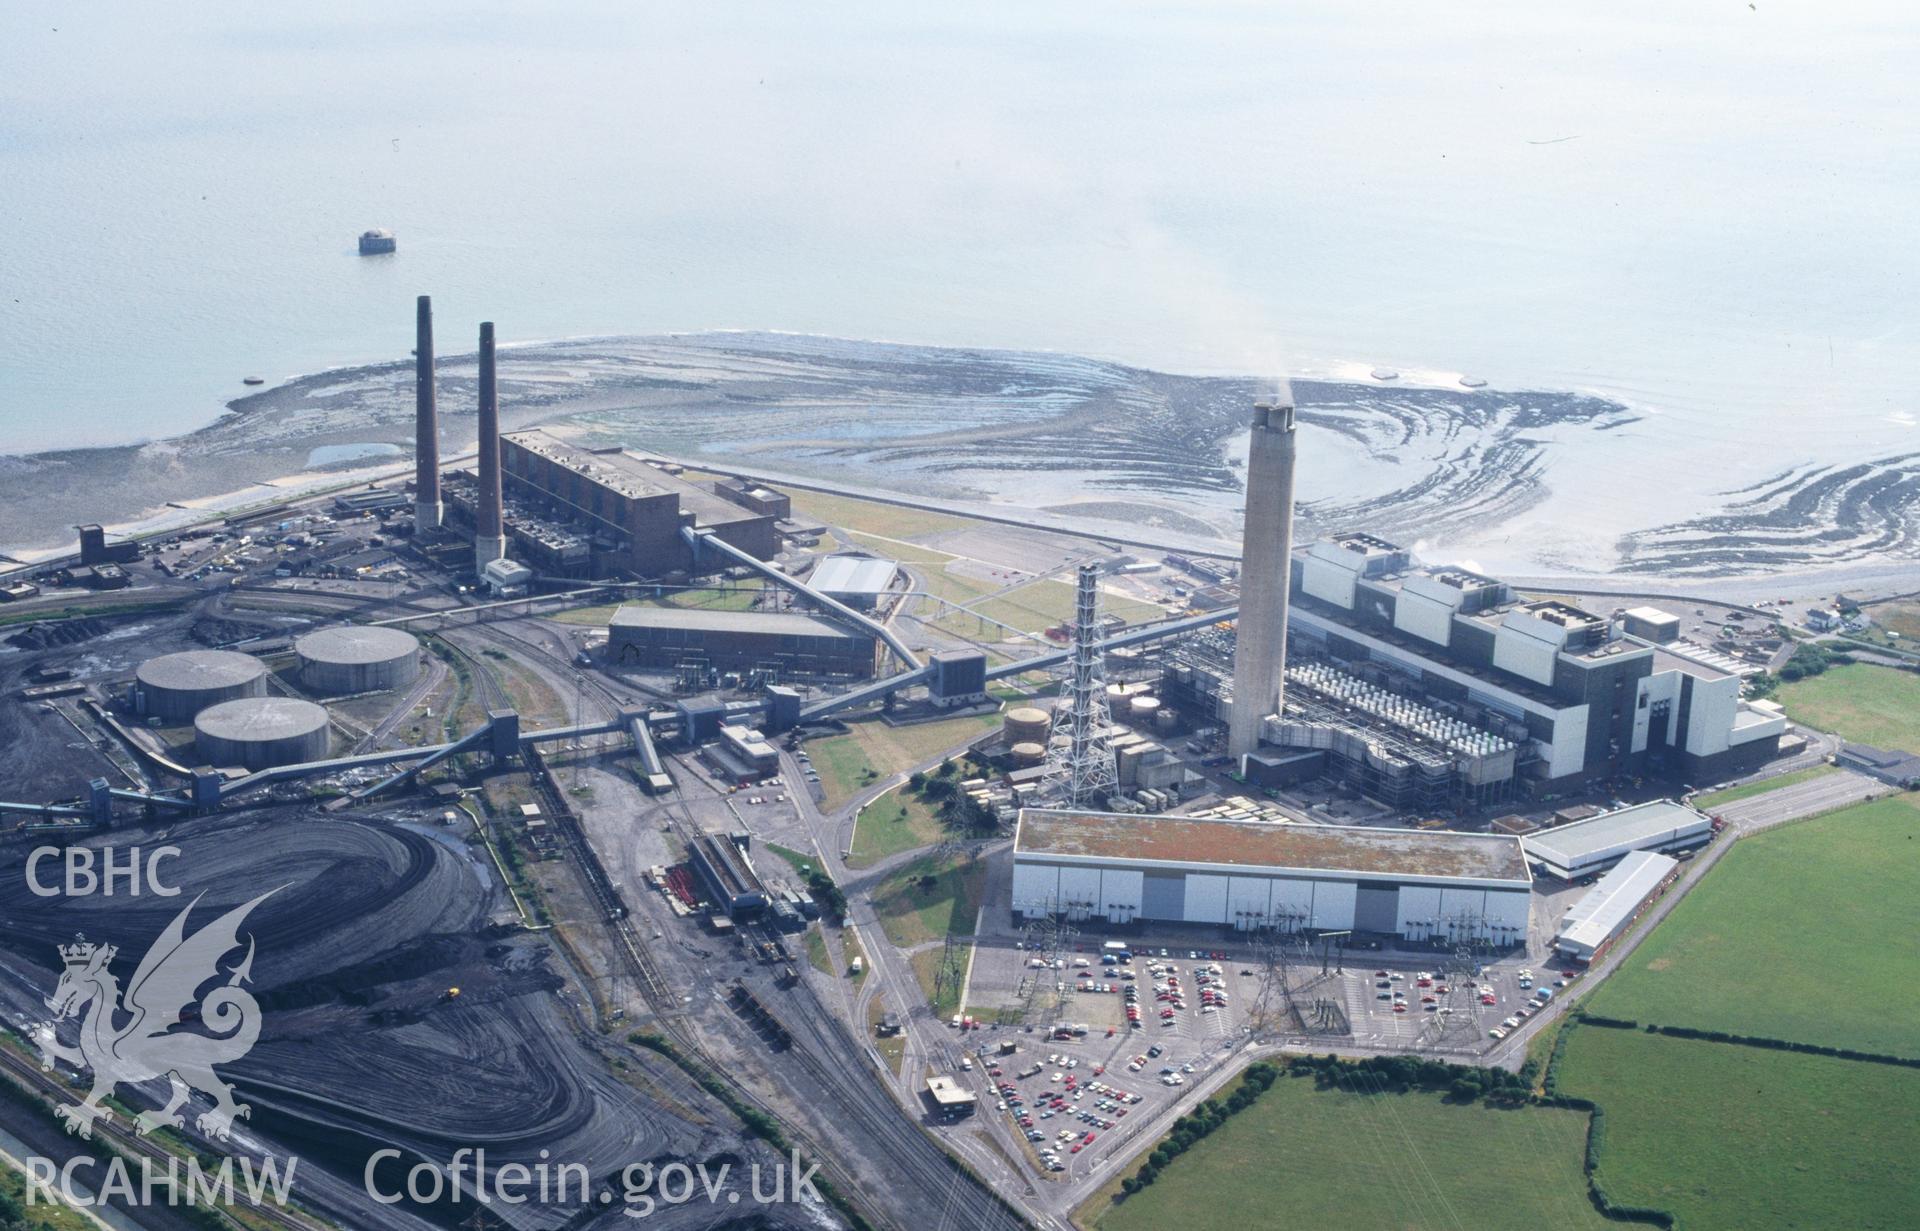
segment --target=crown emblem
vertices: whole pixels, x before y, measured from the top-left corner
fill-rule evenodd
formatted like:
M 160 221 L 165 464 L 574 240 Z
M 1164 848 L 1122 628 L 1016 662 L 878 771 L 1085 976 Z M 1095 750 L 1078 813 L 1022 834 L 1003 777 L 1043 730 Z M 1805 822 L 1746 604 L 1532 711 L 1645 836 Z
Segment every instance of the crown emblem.
M 74 944 L 58 946 L 61 957 L 66 966 L 70 968 L 83 967 L 91 965 L 97 953 L 101 952 L 103 947 L 86 940 L 83 934 L 77 934 Z M 104 945 L 105 961 L 110 961 L 117 951 L 116 946 Z

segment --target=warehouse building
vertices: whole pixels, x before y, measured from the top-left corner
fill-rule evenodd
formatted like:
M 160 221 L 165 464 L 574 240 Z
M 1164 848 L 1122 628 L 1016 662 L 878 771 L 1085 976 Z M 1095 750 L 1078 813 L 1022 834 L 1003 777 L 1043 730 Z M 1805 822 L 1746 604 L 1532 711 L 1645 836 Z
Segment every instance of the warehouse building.
M 1528 859 L 1545 874 L 1564 880 L 1574 880 L 1606 870 L 1631 853 L 1639 851 L 1673 852 L 1702 846 L 1712 838 L 1713 822 L 1708 816 L 1669 799 L 1619 809 L 1584 820 L 1535 832 L 1522 838 Z
M 501 435 L 500 442 L 506 533 L 515 545 L 515 553 L 546 575 L 574 576 L 622 573 L 655 578 L 675 571 L 694 573 L 714 562 L 697 560 L 679 532 L 685 525 L 713 531 L 714 536 L 760 559 L 771 559 L 780 549 L 775 516 L 745 508 L 620 449 L 585 449 L 538 428 Z M 450 507 L 470 522 L 474 515 L 475 485 L 456 475 L 444 493 Z
M 1679 873 L 1680 863 L 1669 856 L 1650 851 L 1636 851 L 1627 855 L 1565 914 L 1556 933 L 1555 946 L 1559 954 L 1587 964 L 1598 959 L 1631 926 L 1645 908 Z
M 1520 842 L 1512 837 L 1430 831 L 1337 827 L 1028 808 L 1021 811 L 1015 836 L 1012 908 L 1021 917 L 1054 915 L 1119 924 L 1141 921 L 1214 925 L 1238 930 L 1349 931 L 1396 937 L 1413 943 L 1479 941 L 1503 945 L 1525 940 L 1531 905 L 1531 878 Z
M 899 568 L 893 561 L 857 555 L 835 555 L 821 558 L 807 581 L 811 588 L 859 610 L 872 610 L 880 598 L 891 589 Z
M 874 676 L 878 642 L 872 634 L 850 630 L 823 618 L 799 612 L 741 612 L 622 605 L 609 622 L 609 652 L 619 664 L 652 669 L 679 670 L 693 664 L 721 671 L 757 671 L 776 677 L 866 679 Z
M 1561 601 L 1524 601 L 1504 582 L 1461 567 L 1420 567 L 1406 550 L 1369 534 L 1342 534 L 1298 549 L 1293 556 L 1289 622 L 1289 667 L 1322 664 L 1327 688 L 1315 690 L 1289 670 L 1287 722 L 1306 725 L 1280 730 L 1270 718 L 1263 739 L 1278 749 L 1324 746 L 1348 766 L 1359 788 L 1400 806 L 1498 802 L 1518 778 L 1556 790 L 1590 780 L 1657 773 L 1696 782 L 1720 779 L 1776 755 L 1788 723 L 1778 707 L 1742 700 L 1740 675 L 1679 648 L 1619 634 L 1610 618 Z M 1222 652 L 1204 643 L 1169 654 L 1164 691 L 1201 713 L 1222 717 L 1232 694 L 1231 641 Z M 1313 726 L 1346 731 L 1344 747 L 1314 735 Z M 1634 625 L 1662 637 L 1667 629 L 1644 614 Z M 1356 713 L 1346 698 L 1357 694 L 1369 700 Z

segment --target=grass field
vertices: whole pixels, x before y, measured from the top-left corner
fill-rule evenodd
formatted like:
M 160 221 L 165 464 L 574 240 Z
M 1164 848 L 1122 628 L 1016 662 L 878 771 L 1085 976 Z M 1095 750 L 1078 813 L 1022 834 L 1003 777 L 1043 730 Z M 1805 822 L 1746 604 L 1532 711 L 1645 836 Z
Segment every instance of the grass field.
M 1557 1072 L 1561 1092 L 1595 1100 L 1606 1113 L 1596 1178 L 1614 1202 L 1666 1209 L 1689 1231 L 1750 1231 L 1755 1228 L 1848 1228 L 1857 1231 L 1911 1227 L 1920 1196 L 1920 1175 L 1911 1164 L 1920 1147 L 1920 1070 L 1584 1026 L 1573 1031 Z
M 909 962 L 923 993 L 937 1018 L 946 1018 L 958 1011 L 963 990 L 962 985 L 972 946 L 970 938 L 967 943 L 954 948 L 946 982 L 942 986 L 938 976 L 943 962 L 949 959 L 944 947 L 929 948 L 910 955 Z
M 39 1231 L 98 1231 L 104 1224 L 64 1203 L 44 1190 L 37 1194 L 33 1206 L 27 1207 L 27 1174 L 8 1158 L 0 1158 L 0 1226 L 28 1228 Z M 77 1182 L 100 1184 L 101 1168 L 90 1171 L 83 1170 L 78 1173 Z M 236 1167 L 236 1188 L 239 1184 L 239 1172 Z M 17 1214 L 18 1221 L 9 1221 Z
M 1901 794 L 1743 838 L 1593 996 L 1589 1006 L 1598 1015 L 1920 1057 L 1920 955 L 1911 944 L 1875 944 L 1870 938 L 1913 937 L 1920 927 L 1920 800 Z
M 835 975 L 826 943 L 820 929 L 816 927 L 810 927 L 805 934 L 805 945 L 809 962 L 822 973 L 831 976 Z
M 758 583 L 748 582 L 735 587 L 717 588 L 700 588 L 667 592 L 660 598 L 632 598 L 619 603 L 591 605 L 552 613 L 543 617 L 557 622 L 589 626 L 604 626 L 621 605 L 660 606 L 738 611 L 750 610 L 761 593 Z
M 818 492 L 791 491 L 792 503 L 797 513 L 833 526 L 896 538 L 906 538 L 983 524 L 973 519 Z
M 1837 772 L 1837 767 L 1823 764 L 1695 797 L 1691 802 L 1696 808 L 1709 809 Z
M 976 603 L 968 609 L 973 613 L 1027 632 L 1038 632 L 1072 618 L 1076 599 L 1075 586 L 1063 580 L 1047 578 L 1028 583 L 1000 596 Z M 1157 606 L 1104 593 L 1099 600 L 1102 615 L 1117 615 L 1130 624 L 1165 618 L 1166 612 Z M 970 636 L 978 633 L 978 622 L 963 613 L 951 612 L 938 623 Z
M 972 935 L 985 881 L 985 866 L 958 855 L 925 857 L 913 861 L 883 880 L 873 891 L 873 903 L 887 937 L 897 946 L 902 948 L 942 938 L 950 932 Z M 921 883 L 930 876 L 931 883 Z
M 897 788 L 873 801 L 860 811 L 855 823 L 848 866 L 865 867 L 894 854 L 930 845 L 943 837 L 946 831 L 931 807 L 921 800 L 909 795 L 904 788 Z
M 1851 664 L 1831 668 L 1820 674 L 1780 686 L 1775 696 L 1795 721 L 1840 735 L 1847 740 L 1920 753 L 1920 675 L 1870 664 Z
M 807 742 L 807 750 L 820 777 L 827 811 L 839 807 L 873 781 L 915 767 L 986 732 L 1000 721 L 997 715 L 988 713 L 894 727 L 875 718 L 850 724 L 850 733 Z
M 1393 1231 L 1409 1228 L 1470 1228 L 1476 1231 L 1607 1228 L 1588 1198 L 1581 1169 L 1587 1121 L 1586 1113 L 1536 1108 L 1505 1110 L 1448 1104 L 1432 1094 L 1375 1095 L 1317 1089 L 1312 1080 L 1282 1077 L 1260 1098 L 1166 1168 L 1152 1186 L 1116 1206 L 1080 1211 L 1101 1231 L 1235 1231 L 1256 1226 Z

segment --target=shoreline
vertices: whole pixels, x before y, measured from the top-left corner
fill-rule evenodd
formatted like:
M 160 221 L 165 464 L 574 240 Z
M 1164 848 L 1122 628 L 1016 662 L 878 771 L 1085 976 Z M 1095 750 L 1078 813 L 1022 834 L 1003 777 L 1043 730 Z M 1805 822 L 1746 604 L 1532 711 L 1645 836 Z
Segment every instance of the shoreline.
M 503 431 L 544 423 L 597 447 L 614 446 L 795 485 L 852 488 L 881 499 L 913 492 L 991 516 L 1058 517 L 1105 538 L 1145 535 L 1196 549 L 1237 543 L 1240 474 L 1233 445 L 1255 379 L 1179 376 L 1053 352 L 911 347 L 796 334 L 721 332 L 515 343 L 502 347 Z M 1920 489 L 1920 469 L 1897 457 L 1842 470 L 1780 459 L 1770 487 L 1717 492 L 1675 493 L 1679 521 L 1634 526 L 1626 517 L 1659 518 L 1658 507 L 1584 507 L 1548 479 L 1557 457 L 1597 457 L 1590 445 L 1612 442 L 1615 459 L 1661 448 L 1657 424 L 1619 404 L 1585 395 L 1459 387 L 1457 373 L 1419 371 L 1389 381 L 1294 379 L 1303 422 L 1321 451 L 1302 483 L 1301 518 L 1309 530 L 1372 529 L 1438 558 L 1491 558 L 1503 574 L 1642 586 L 1661 578 L 1714 587 L 1767 577 L 1791 586 L 1903 571 L 1920 543 L 1898 503 L 1849 498 L 1855 490 Z M 14 497 L 0 509 L 0 553 L 26 563 L 71 552 L 67 527 L 96 520 L 118 535 L 160 533 L 256 505 L 397 477 L 412 471 L 412 361 L 394 360 L 319 372 L 241 396 L 210 426 L 144 445 L 0 457 L 0 479 Z M 473 355 L 439 356 L 442 451 L 451 461 L 472 447 Z M 315 449 L 378 447 L 404 451 L 381 464 L 307 468 Z M 1542 524 L 1564 531 L 1558 541 L 1532 540 Z M 1805 504 L 1813 514 L 1801 523 L 1782 521 Z M 1806 546 L 1780 545 L 1784 525 Z

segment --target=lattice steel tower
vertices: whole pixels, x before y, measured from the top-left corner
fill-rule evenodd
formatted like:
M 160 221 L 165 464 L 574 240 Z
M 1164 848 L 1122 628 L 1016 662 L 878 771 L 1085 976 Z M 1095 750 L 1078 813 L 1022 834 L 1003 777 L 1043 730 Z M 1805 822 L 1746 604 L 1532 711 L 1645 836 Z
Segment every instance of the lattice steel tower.
M 1104 714 L 1105 684 L 1099 641 L 1097 569 L 1091 565 L 1081 565 L 1078 571 L 1075 619 L 1072 630 L 1072 653 L 1061 704 L 1056 707 L 1052 737 L 1049 743 L 1046 781 L 1053 786 L 1069 807 L 1087 807 L 1099 797 L 1111 793 L 1117 782 L 1114 753 L 1104 733 L 1109 724 Z

